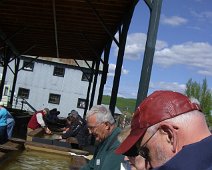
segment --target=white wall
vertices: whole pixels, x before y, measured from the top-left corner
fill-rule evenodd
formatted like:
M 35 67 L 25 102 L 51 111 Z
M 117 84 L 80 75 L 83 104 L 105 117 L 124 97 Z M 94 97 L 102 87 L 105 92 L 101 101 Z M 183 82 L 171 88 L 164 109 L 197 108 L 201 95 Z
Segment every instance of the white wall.
M 53 76 L 54 64 L 56 63 L 51 62 L 45 63 L 35 62 L 33 71 L 27 71 L 23 70 L 19 71 L 16 86 L 15 93 L 17 97 L 19 87 L 23 88 L 30 89 L 29 99 L 26 100 L 37 110 L 47 107 L 50 109 L 57 108 L 60 112 L 60 117 L 66 117 L 69 112 L 73 109 L 77 110 L 82 116 L 84 113 L 84 109 L 78 108 L 77 107 L 78 98 L 86 99 L 89 82 L 85 81 L 81 81 L 82 75 L 82 71 L 77 69 L 77 66 L 70 68 L 66 68 L 64 77 Z M 60 94 L 61 96 L 59 105 L 55 104 L 48 103 L 49 97 L 49 93 Z M 14 77 L 11 71 L 8 68 L 5 84 L 9 84 L 12 88 L 13 77 Z M 98 78 L 94 102 L 94 106 L 97 102 L 98 92 L 100 83 L 101 75 L 99 75 Z M 11 68 L 14 68 L 14 64 L 13 62 L 9 64 Z M 3 68 L 0 66 L 0 73 L 3 73 Z M 20 68 L 23 64 L 23 60 L 20 61 Z M 20 108 L 20 105 L 15 106 Z M 25 109 L 30 109 L 25 106 Z M 90 93 L 91 95 L 91 90 Z

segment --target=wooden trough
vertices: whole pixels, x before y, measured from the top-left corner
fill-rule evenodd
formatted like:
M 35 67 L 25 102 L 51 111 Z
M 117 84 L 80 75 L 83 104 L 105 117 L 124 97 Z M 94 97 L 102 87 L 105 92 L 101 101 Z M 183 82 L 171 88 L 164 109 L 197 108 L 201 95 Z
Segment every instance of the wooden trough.
M 55 154 L 69 157 L 71 161 L 70 162 L 71 169 L 79 169 L 89 161 L 92 157 L 92 155 L 87 151 L 76 149 L 72 146 L 76 146 L 78 145 L 78 141 L 74 138 L 70 138 L 66 141 L 61 141 L 54 139 L 48 139 L 42 138 L 42 137 L 44 133 L 42 129 L 41 128 L 33 131 L 29 133 L 26 140 L 19 139 L 15 138 L 10 139 L 6 144 L 0 145 L 0 161 L 2 161 L 8 158 L 9 154 L 9 153 L 23 150 L 45 152 L 51 154 Z
M 76 149 L 78 145 L 78 143 L 77 139 L 72 137 L 67 139 L 68 140 L 63 141 L 56 139 L 47 139 L 42 137 L 44 133 L 43 129 L 42 128 L 38 128 L 40 129 L 37 129 L 28 133 L 27 136 L 27 140 L 25 143 L 25 149 L 30 150 L 45 152 L 50 153 L 58 154 L 63 155 L 70 156 L 72 161 L 71 160 L 72 167 L 77 169 L 81 167 L 87 163 L 92 157 L 92 155 L 87 151 Z
M 5 158 L 7 157 L 7 153 L 14 151 L 21 150 L 25 149 L 24 148 L 24 146 L 25 140 L 16 138 L 12 138 L 10 139 L 9 140 L 9 141 L 2 145 L 0 145 L 0 161 L 1 161 Z
M 71 169 L 78 169 L 84 165 L 88 162 L 88 160 L 92 158 L 92 152 L 84 151 L 79 149 L 75 149 L 78 147 L 78 142 L 76 138 L 69 138 L 65 141 L 58 140 L 56 139 L 44 138 L 44 132 L 42 128 L 37 129 L 27 134 L 27 125 L 29 120 L 31 116 L 29 113 L 23 113 L 18 110 L 10 110 L 11 113 L 15 119 L 16 124 L 15 125 L 13 133 L 13 137 L 17 137 L 16 138 L 12 138 L 6 143 L 2 145 L 0 145 L 0 170 L 1 168 L 1 164 L 10 158 L 10 155 L 16 155 L 16 153 L 20 153 L 25 150 L 32 151 L 46 152 L 46 153 L 59 155 L 66 156 L 71 159 L 70 165 L 72 165 Z M 88 149 L 89 151 L 93 151 L 93 147 L 92 149 Z M 55 134 L 56 134 L 60 132 L 55 132 Z

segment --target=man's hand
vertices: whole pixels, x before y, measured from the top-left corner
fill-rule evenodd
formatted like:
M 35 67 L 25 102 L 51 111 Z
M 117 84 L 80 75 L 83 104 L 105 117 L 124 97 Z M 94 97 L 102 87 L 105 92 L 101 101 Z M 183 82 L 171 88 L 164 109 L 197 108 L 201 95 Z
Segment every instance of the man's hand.
M 45 127 L 45 130 L 46 134 L 52 134 L 51 130 L 47 127 Z

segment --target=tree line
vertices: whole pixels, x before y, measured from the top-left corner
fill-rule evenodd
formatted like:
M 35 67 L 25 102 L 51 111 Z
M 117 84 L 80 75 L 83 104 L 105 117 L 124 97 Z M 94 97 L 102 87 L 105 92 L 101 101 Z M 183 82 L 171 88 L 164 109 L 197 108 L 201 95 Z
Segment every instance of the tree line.
M 192 97 L 197 99 L 200 103 L 200 104 L 202 111 L 205 115 L 207 122 L 210 127 L 212 127 L 212 94 L 211 89 L 208 88 L 207 82 L 206 77 L 201 84 L 191 79 L 190 78 L 186 84 L 186 88 L 185 93 L 188 97 Z

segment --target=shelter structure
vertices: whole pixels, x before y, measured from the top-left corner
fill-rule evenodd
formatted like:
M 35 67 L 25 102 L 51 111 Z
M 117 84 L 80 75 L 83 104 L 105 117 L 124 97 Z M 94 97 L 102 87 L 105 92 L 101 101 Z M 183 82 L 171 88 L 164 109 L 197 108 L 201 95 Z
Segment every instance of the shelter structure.
M 118 53 L 114 80 L 111 95 L 110 108 L 113 114 L 115 108 L 120 78 L 127 35 L 132 16 L 136 5 L 140 0 L 62 0 L 58 1 L 54 0 L 0 0 L 0 50 L 1 62 L 4 67 L 0 89 L 0 98 L 1 98 L 9 61 L 15 60 L 16 63 L 15 68 L 9 68 L 14 74 L 13 87 L 11 93 L 11 101 L 12 103 L 18 73 L 20 70 L 19 64 L 21 55 L 29 55 L 36 56 L 36 58 L 43 57 L 63 58 L 75 60 L 76 64 L 80 67 L 76 60 L 92 61 L 93 64 L 88 65 L 93 74 L 92 79 L 93 85 L 89 84 L 88 89 L 88 96 L 92 96 L 86 102 L 85 114 L 89 106 L 92 107 L 98 74 L 100 62 L 103 64 L 103 73 L 101 79 L 97 104 L 101 104 L 102 97 L 104 88 L 107 78 L 109 55 L 112 41 L 118 46 Z M 138 92 L 138 104 L 147 94 L 156 40 L 162 0 L 144 0 L 150 12 L 150 19 L 146 46 L 141 76 L 140 86 Z M 118 35 L 118 40 L 115 36 L 116 32 Z

